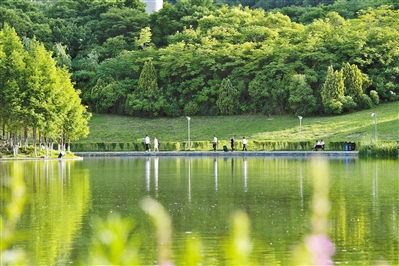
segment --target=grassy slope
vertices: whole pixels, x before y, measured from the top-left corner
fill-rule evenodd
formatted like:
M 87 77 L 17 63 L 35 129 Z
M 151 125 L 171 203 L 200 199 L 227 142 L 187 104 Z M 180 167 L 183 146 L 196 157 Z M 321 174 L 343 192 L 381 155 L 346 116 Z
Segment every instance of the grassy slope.
M 374 119 L 371 115 L 372 111 L 377 113 L 377 131 L 379 140 L 399 140 L 399 102 L 393 102 L 380 105 L 372 109 L 339 116 L 323 117 L 304 117 L 302 121 L 302 141 L 318 139 L 323 139 L 327 141 L 346 141 L 371 140 L 374 132 Z M 221 140 L 228 140 L 233 134 L 238 140 L 244 136 L 250 140 L 299 140 L 300 136 L 299 119 L 295 116 L 283 116 L 243 115 L 241 116 L 228 116 L 192 117 L 190 124 L 190 137 L 191 141 L 212 140 L 214 134 Z M 89 124 L 90 128 L 90 133 L 88 137 L 78 142 L 129 142 L 139 140 L 148 134 L 152 140 L 156 135 L 160 141 L 183 141 L 187 140 L 188 123 L 186 117 L 174 118 L 155 118 L 151 119 L 112 115 L 94 114 Z

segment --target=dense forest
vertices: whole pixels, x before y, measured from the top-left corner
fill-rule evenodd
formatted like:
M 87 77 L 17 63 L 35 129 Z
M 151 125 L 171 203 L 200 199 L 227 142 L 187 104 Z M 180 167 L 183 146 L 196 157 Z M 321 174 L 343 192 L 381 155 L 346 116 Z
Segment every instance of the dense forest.
M 304 115 L 337 114 L 353 110 L 369 108 L 380 102 L 398 100 L 399 90 L 399 3 L 395 0 L 280 0 L 240 1 L 180 0 L 164 3 L 163 9 L 150 15 L 146 14 L 144 4 L 138 0 L 97 0 L 69 0 L 47 1 L 5 0 L 0 4 L 0 20 L 2 24 L 11 26 L 23 42 L 34 40 L 43 44 L 46 49 L 51 52 L 58 67 L 68 70 L 84 104 L 93 112 L 139 116 L 224 115 L 258 113 L 269 114 L 291 114 Z

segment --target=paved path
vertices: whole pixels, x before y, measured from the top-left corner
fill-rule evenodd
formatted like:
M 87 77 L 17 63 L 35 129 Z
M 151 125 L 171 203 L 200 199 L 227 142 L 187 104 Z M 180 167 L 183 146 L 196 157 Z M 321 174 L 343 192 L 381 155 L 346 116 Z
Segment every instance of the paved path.
M 140 157 L 151 156 L 188 156 L 207 157 L 211 156 L 224 157 L 240 157 L 244 156 L 263 157 L 303 157 L 316 156 L 339 157 L 358 157 L 358 151 L 248 151 L 244 152 L 240 151 L 229 152 L 217 151 L 184 151 L 172 152 L 168 151 L 152 152 L 147 152 L 133 151 L 131 152 L 73 152 L 77 156 L 87 157 L 108 156 L 136 156 Z

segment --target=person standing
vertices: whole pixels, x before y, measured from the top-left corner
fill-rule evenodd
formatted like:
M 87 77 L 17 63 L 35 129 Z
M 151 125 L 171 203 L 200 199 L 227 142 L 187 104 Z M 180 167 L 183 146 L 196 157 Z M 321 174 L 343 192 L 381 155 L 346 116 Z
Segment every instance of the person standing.
M 145 149 L 147 153 L 149 151 L 150 139 L 148 135 L 146 135 L 145 140 Z
M 157 151 L 159 151 L 158 144 L 159 146 L 158 141 L 158 140 L 155 136 L 154 141 L 154 152 Z
M 230 142 L 231 140 L 231 150 L 234 151 L 235 150 L 234 146 L 235 148 L 235 141 L 234 136 L 232 136 Z
M 214 134 L 213 143 L 213 147 L 214 151 L 216 151 L 217 143 L 217 138 Z
M 243 137 L 242 144 L 243 144 L 243 148 L 242 151 L 245 151 L 243 150 L 247 151 L 247 146 L 246 148 L 247 143 L 247 139 L 246 141 L 245 137 Z

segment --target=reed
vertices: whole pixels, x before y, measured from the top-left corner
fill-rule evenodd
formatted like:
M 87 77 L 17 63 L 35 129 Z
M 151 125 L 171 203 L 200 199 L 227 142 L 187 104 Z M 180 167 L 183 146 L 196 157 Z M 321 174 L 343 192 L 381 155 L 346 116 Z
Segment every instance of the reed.
M 372 158 L 393 159 L 399 159 L 399 142 L 378 142 L 380 143 L 362 145 L 360 149 L 359 150 L 358 156 L 361 158 Z

